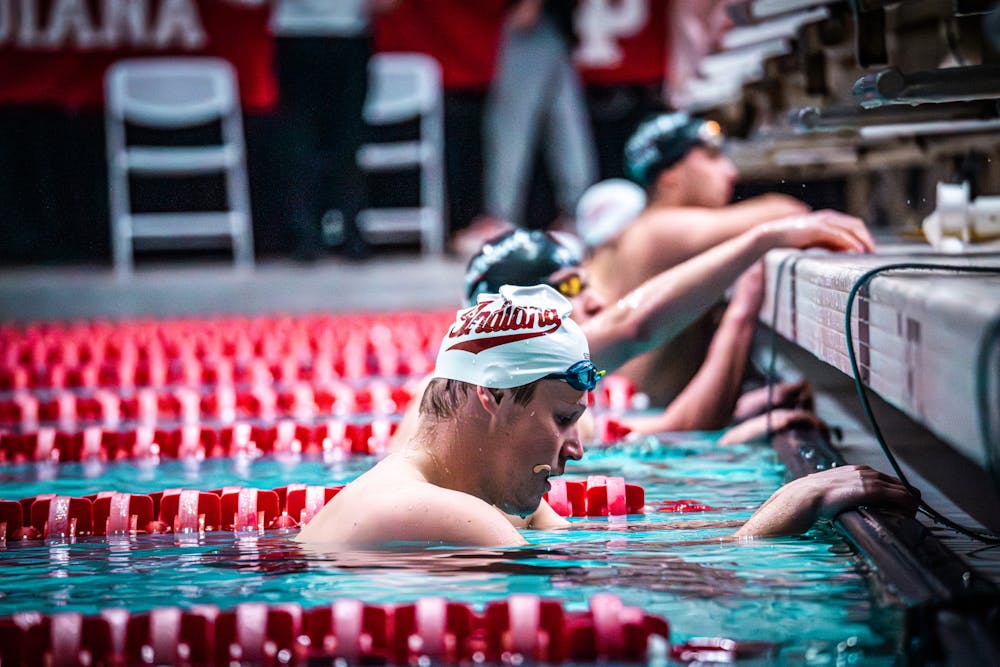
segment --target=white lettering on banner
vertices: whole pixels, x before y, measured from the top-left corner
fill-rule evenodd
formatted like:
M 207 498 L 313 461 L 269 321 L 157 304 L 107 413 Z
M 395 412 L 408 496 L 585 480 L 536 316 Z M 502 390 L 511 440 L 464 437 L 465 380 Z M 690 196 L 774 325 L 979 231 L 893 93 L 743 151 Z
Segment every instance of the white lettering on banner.
M 31 46 L 38 42 L 38 33 L 36 28 L 37 22 L 37 12 L 34 0 L 21 0 L 21 6 L 19 40 L 20 45 Z
M 179 46 L 189 49 L 195 49 L 204 46 L 207 40 L 199 15 L 191 0 L 165 0 L 161 7 L 155 32 L 156 38 L 156 45 L 161 48 L 171 45 L 175 37 L 180 39 Z
M 89 9 L 88 0 L 52 0 L 46 23 L 40 19 L 43 0 L 0 0 L 0 47 L 13 45 L 23 49 L 51 50 L 70 49 L 89 51 L 101 49 L 117 49 L 121 47 L 196 50 L 204 47 L 208 40 L 197 6 L 197 0 L 101 0 L 96 15 Z
M 104 43 L 110 46 L 115 44 L 116 38 L 121 39 L 125 36 L 123 41 L 134 47 L 148 46 L 150 41 L 146 28 L 148 21 L 148 3 L 144 0 L 104 0 L 103 9 L 104 20 L 103 33 Z
M 640 32 L 649 20 L 649 0 L 583 0 L 579 5 L 575 14 L 575 28 L 580 41 L 573 58 L 582 66 L 594 68 L 610 68 L 619 64 L 623 57 L 618 39 L 632 36 Z
M 12 27 L 11 8 L 9 2 L 0 2 L 0 44 L 5 44 L 10 38 Z
M 43 41 L 44 46 L 55 49 L 63 46 L 68 38 L 81 50 L 93 49 L 97 44 L 97 35 L 84 0 L 56 0 L 50 14 L 50 22 Z

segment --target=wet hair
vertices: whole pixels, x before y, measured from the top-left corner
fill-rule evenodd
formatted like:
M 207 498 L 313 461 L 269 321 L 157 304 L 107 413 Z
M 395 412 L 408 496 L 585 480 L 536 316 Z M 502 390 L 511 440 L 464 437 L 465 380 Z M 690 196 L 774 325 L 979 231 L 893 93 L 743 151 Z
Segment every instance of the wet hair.
M 547 283 L 549 276 L 561 269 L 579 266 L 582 260 L 580 252 L 556 233 L 536 230 L 515 229 L 485 243 L 478 253 L 470 261 L 465 272 L 465 296 L 467 305 L 473 305 L 481 293 L 496 293 L 502 285 L 530 286 Z
M 457 410 L 475 390 L 475 385 L 457 380 L 438 378 L 431 380 L 426 388 L 420 403 L 419 413 L 441 419 L 452 418 L 457 414 Z M 534 396 L 539 380 L 530 383 L 507 390 L 493 389 L 488 390 L 497 398 L 500 391 L 509 391 L 514 402 L 521 405 L 527 405 Z
M 624 151 L 625 169 L 629 178 L 648 189 L 654 184 L 659 174 L 684 158 L 694 147 L 701 146 L 721 147 L 723 138 L 718 122 L 692 118 L 684 111 L 657 115 L 641 123 L 627 141 Z

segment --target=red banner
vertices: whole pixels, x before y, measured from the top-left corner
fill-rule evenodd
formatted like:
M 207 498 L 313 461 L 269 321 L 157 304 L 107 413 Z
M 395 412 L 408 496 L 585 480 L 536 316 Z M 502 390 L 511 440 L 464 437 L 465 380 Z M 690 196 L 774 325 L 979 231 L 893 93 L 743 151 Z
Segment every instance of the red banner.
M 379 51 L 415 51 L 433 55 L 441 64 L 446 88 L 486 89 L 493 75 L 505 0 L 403 0 L 397 8 L 378 19 L 375 45 Z M 670 0 L 579 0 L 574 17 L 575 30 L 579 41 L 574 57 L 586 82 L 604 85 L 661 82 L 664 78 L 668 56 L 667 41 L 667 17 Z
M 229 60 L 237 70 L 244 110 L 265 110 L 273 107 L 278 95 L 272 67 L 273 43 L 268 27 L 270 8 L 269 0 L 0 0 L 0 104 L 47 104 L 70 108 L 99 108 L 103 99 L 103 77 L 108 67 L 117 60 L 129 57 L 164 56 L 215 56 Z
M 667 30 L 670 0 L 580 0 L 575 14 L 575 27 L 579 42 L 574 57 L 586 83 L 604 85 L 658 83 L 663 81 L 667 70 L 668 50 Z
M 376 26 L 376 49 L 380 51 L 405 52 L 409 51 L 430 54 L 441 64 L 444 86 L 449 89 L 485 89 L 492 80 L 505 4 L 505 0 L 402 0 L 395 9 L 379 17 Z

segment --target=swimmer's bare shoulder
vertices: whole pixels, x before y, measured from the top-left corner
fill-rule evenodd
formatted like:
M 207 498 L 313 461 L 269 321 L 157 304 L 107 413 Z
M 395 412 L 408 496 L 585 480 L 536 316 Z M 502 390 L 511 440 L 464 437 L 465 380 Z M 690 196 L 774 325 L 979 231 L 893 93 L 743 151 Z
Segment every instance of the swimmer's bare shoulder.
M 526 544 L 525 540 L 498 509 L 471 495 L 433 485 L 387 459 L 347 486 L 324 507 L 299 534 L 297 541 L 343 547 L 374 547 L 402 542 L 486 546 L 512 546 Z

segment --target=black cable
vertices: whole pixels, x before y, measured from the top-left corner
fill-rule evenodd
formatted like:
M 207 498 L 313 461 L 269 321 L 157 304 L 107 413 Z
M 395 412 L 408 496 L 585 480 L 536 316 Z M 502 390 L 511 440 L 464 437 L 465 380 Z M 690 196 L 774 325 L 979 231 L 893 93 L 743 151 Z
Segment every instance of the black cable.
M 862 381 L 854 349 L 851 327 L 851 317 L 853 304 L 859 291 L 878 274 L 890 271 L 907 270 L 936 271 L 946 271 L 958 273 L 974 273 L 1000 275 L 1000 267 L 977 267 L 911 262 L 905 262 L 883 266 L 867 271 L 856 280 L 849 292 L 845 308 L 845 330 L 847 349 L 856 389 L 873 434 L 896 475 L 909 491 L 919 498 L 917 490 L 910 484 L 891 451 L 878 425 Z M 996 447 L 998 443 L 992 443 L 992 428 L 989 422 L 988 399 L 986 393 L 988 376 L 985 368 L 989 353 L 991 341 L 1000 333 L 1000 320 L 993 322 L 982 340 L 977 358 L 977 407 L 979 411 L 980 427 L 988 452 Z M 1000 536 L 992 532 L 983 532 L 963 526 L 947 518 L 921 499 L 918 504 L 921 511 L 935 521 L 973 539 L 989 544 L 1000 544 Z
M 984 444 L 990 445 L 987 452 L 995 483 L 1000 487 L 1000 440 L 993 431 L 993 425 L 990 417 L 989 400 L 989 379 L 988 366 L 991 352 L 994 346 L 1000 346 L 1000 317 L 992 321 L 981 338 L 976 360 L 977 367 L 976 386 L 976 394 L 977 410 L 980 418 L 979 423 L 980 436 Z

